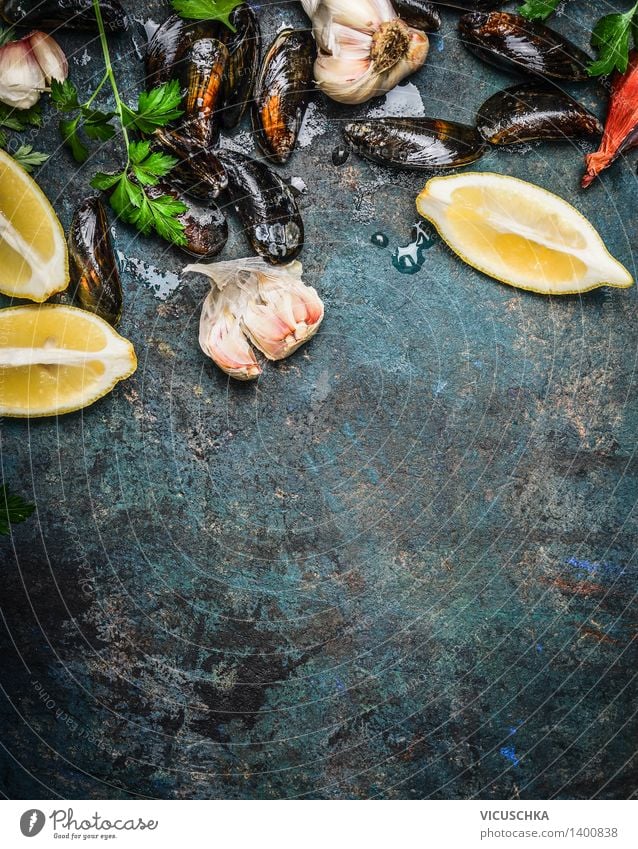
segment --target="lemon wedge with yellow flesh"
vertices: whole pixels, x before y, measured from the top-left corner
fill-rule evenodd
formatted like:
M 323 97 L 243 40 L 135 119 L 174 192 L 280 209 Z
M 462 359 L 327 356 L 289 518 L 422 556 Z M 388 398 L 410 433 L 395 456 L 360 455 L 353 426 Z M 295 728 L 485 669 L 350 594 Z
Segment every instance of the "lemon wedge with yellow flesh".
M 463 260 L 476 269 L 508 285 L 546 295 L 565 295 L 582 293 L 603 286 L 627 288 L 635 282 L 627 269 L 610 255 L 597 231 L 575 208 L 559 197 L 531 183 L 508 176 L 479 172 L 432 178 L 417 199 L 417 209 L 422 216 L 432 222 L 445 242 Z
M 68 413 L 88 406 L 111 391 L 117 382 L 131 375 L 138 365 L 132 343 L 122 337 L 108 324 L 96 315 L 74 307 L 47 304 L 23 306 L 0 310 L 0 415 L 15 417 L 38 417 Z
M 69 280 L 67 245 L 62 227 L 49 201 L 36 183 L 13 158 L 4 151 L 0 151 L 0 292 L 11 296 L 43 302 L 53 294 L 67 288 Z

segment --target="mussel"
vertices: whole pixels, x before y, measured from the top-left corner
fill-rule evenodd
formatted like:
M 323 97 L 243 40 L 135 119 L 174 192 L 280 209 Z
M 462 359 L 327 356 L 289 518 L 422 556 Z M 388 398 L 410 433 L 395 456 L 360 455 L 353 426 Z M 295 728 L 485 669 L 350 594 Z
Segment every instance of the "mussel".
M 236 32 L 218 21 L 200 21 L 188 22 L 177 16 L 171 16 L 156 30 L 147 47 L 146 60 L 147 85 L 156 86 L 176 77 L 183 76 L 182 63 L 195 42 L 202 39 L 214 39 L 224 44 L 229 53 L 226 65 L 223 95 L 218 101 L 217 105 L 220 112 L 220 120 L 224 127 L 231 128 L 239 123 L 251 99 L 253 84 L 258 70 L 260 46 L 260 32 L 256 16 L 248 4 L 242 4 L 231 13 L 230 21 Z
M 410 26 L 426 32 L 433 32 L 438 31 L 441 27 L 441 18 L 439 13 L 434 4 L 426 0 L 392 0 L 392 4 L 399 17 L 403 20 Z
M 314 40 L 310 31 L 284 29 L 277 35 L 266 56 L 257 82 L 253 110 L 253 126 L 260 144 L 266 154 L 277 163 L 285 163 L 293 152 L 313 88 L 313 69 L 316 53 Z
M 479 159 L 487 148 L 486 142 L 474 127 L 453 122 L 427 118 L 383 118 L 350 122 L 344 126 L 344 136 L 362 156 L 379 164 L 415 170 L 432 170 L 461 167 Z
M 487 10 L 489 11 L 497 9 L 504 5 L 509 0 L 430 0 L 434 5 L 447 7 L 459 10 L 470 11 L 483 11 Z
M 68 239 L 71 278 L 75 289 L 74 298 L 82 308 L 93 312 L 114 326 L 118 324 L 121 317 L 123 301 L 122 288 L 111 239 L 107 217 L 103 204 L 98 197 L 91 197 L 82 202 L 75 210 Z
M 191 138 L 206 147 L 216 144 L 219 134 L 219 122 L 216 118 L 216 112 L 222 100 L 224 87 L 224 78 L 229 56 L 228 48 L 217 39 L 203 38 L 194 42 L 185 55 L 183 65 L 183 80 L 185 84 L 184 113 L 183 121 Z
M 92 0 L 3 0 L 2 5 L 2 17 L 12 25 L 49 28 L 58 27 L 85 30 L 97 30 L 97 25 Z M 100 0 L 100 8 L 105 28 L 112 32 L 124 30 L 128 25 L 128 18 L 121 4 L 116 0 Z
M 206 148 L 199 141 L 190 138 L 179 130 L 170 131 L 164 128 L 156 129 L 153 137 L 155 145 L 179 160 L 171 172 L 171 179 L 175 181 L 180 189 L 198 198 L 216 198 L 228 185 L 228 178 L 221 162 L 214 152 Z
M 225 106 L 221 114 L 222 125 L 227 129 L 232 129 L 239 124 L 251 100 L 259 63 L 261 47 L 261 38 L 259 25 L 255 12 L 248 4 L 244 3 L 236 8 L 230 15 L 230 22 L 237 32 L 233 33 L 226 26 L 224 34 L 225 43 L 229 51 L 229 59 L 227 67 L 225 90 Z
M 587 69 L 592 62 L 592 58 L 558 33 L 543 25 L 526 19 L 519 15 L 505 12 L 474 12 L 460 17 L 459 28 L 462 39 L 466 47 L 486 62 L 508 70 L 540 77 L 568 81 L 584 81 L 589 79 Z
M 303 222 L 292 191 L 282 178 L 264 163 L 230 150 L 218 151 L 218 156 L 228 175 L 228 193 L 247 236 L 256 253 L 272 264 L 286 264 L 296 258 L 303 247 L 304 233 Z
M 169 195 L 187 205 L 187 210 L 178 216 L 178 220 L 184 225 L 184 234 L 187 240 L 186 244 L 181 246 L 184 251 L 198 257 L 213 257 L 219 254 L 225 246 L 228 239 L 228 224 L 222 211 L 215 203 L 207 201 L 205 205 L 196 202 L 166 182 L 161 182 L 156 186 L 146 188 L 147 194 L 152 197 L 158 197 L 164 195 Z
M 557 140 L 600 136 L 603 131 L 602 123 L 591 113 L 567 94 L 555 88 L 545 87 L 541 84 L 531 83 L 511 87 L 497 93 L 488 99 L 479 110 L 477 121 L 478 130 L 485 139 L 494 145 L 506 145 L 535 140 Z

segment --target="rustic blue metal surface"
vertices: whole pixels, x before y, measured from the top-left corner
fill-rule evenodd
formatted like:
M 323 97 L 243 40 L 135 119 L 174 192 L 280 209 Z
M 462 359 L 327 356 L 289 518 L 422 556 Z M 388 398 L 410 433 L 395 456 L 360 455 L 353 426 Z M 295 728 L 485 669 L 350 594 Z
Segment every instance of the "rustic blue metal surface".
M 197 321 L 207 282 L 189 276 L 163 301 L 156 296 L 174 287 L 185 259 L 179 252 L 116 225 L 116 244 L 124 259 L 126 309 L 121 331 L 136 343 L 140 370 L 109 397 L 83 413 L 52 420 L 1 422 L 2 478 L 37 504 L 35 517 L 0 543 L 4 621 L 1 788 L 8 797 L 319 798 L 626 797 L 636 792 L 636 539 L 636 291 L 601 291 L 581 298 L 545 299 L 504 287 L 463 266 L 442 244 L 433 243 L 418 274 L 402 275 L 392 266 L 392 250 L 409 242 L 420 176 L 393 174 L 352 157 L 339 168 L 331 162 L 343 118 L 353 113 L 318 99 L 303 144 L 283 172 L 307 183 L 302 202 L 309 237 L 303 258 L 307 279 L 324 297 L 328 316 L 318 337 L 283 366 L 268 366 L 257 386 L 230 384 L 197 347 Z M 583 155 L 579 146 L 552 144 L 517 152 L 491 152 L 476 167 L 530 179 L 569 198 L 602 231 L 611 251 L 633 270 L 637 242 L 635 156 L 615 166 L 586 194 L 577 189 Z M 454 13 L 447 11 L 426 67 L 413 79 L 431 116 L 471 121 L 479 104 L 512 79 L 483 65 L 457 43 Z M 79 170 L 60 149 L 38 176 L 66 225 L 95 168 L 115 163 L 115 153 L 100 152 Z M 112 41 L 124 89 L 131 100 L 142 79 L 143 30 L 139 27 Z M 98 44 L 84 36 L 61 34 L 75 80 L 88 89 L 101 75 Z M 578 0 L 553 24 L 585 46 L 598 3 Z M 264 4 L 260 11 L 266 37 L 285 22 L 303 22 L 296 4 Z M 604 89 L 596 82 L 577 89 L 581 101 L 604 113 Z M 168 4 L 139 3 L 139 20 L 164 20 Z M 228 257 L 249 252 L 235 221 Z M 57 147 L 54 117 L 36 142 Z M 377 231 L 389 237 L 387 249 L 370 243 Z

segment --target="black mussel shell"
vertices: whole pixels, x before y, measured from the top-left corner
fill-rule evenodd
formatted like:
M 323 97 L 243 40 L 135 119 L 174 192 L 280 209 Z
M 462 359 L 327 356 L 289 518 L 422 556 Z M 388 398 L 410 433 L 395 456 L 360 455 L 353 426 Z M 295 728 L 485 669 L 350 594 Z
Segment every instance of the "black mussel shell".
M 190 138 L 206 147 L 216 144 L 219 134 L 218 110 L 223 104 L 224 82 L 229 56 L 227 47 L 216 39 L 204 38 L 194 42 L 187 52 L 182 63 L 182 80 L 185 85 L 184 110 L 183 123 Z
M 225 107 L 221 115 L 222 125 L 230 130 L 239 124 L 252 98 L 253 88 L 259 65 L 261 46 L 261 38 L 258 20 L 254 11 L 248 4 L 244 3 L 231 13 L 230 21 L 237 31 L 233 33 L 225 26 L 225 43 L 228 48 L 230 56 L 227 69 L 226 80 Z
M 441 27 L 441 18 L 439 13 L 434 4 L 425 0 L 392 0 L 392 4 L 395 10 L 402 20 L 410 26 L 426 32 L 433 32 L 438 31 Z
M 508 70 L 541 77 L 569 81 L 584 81 L 589 79 L 587 69 L 593 59 L 558 33 L 541 24 L 527 20 L 519 15 L 503 12 L 476 12 L 462 16 L 459 22 L 459 29 L 465 46 L 486 62 Z
M 474 127 L 453 122 L 427 118 L 383 118 L 348 123 L 344 128 L 344 136 L 362 156 L 377 163 L 405 169 L 430 170 L 460 167 L 478 160 L 487 148 L 485 141 Z
M 555 140 L 601 136 L 604 128 L 595 116 L 567 94 L 557 89 L 532 83 L 511 87 L 499 92 L 488 99 L 479 110 L 477 121 L 478 130 L 485 139 L 494 145 L 506 145 L 535 140 Z
M 149 42 L 146 54 L 147 83 L 150 87 L 159 85 L 182 74 L 181 64 L 193 44 L 200 39 L 216 39 L 227 47 L 229 54 L 226 70 L 223 100 L 225 105 L 220 118 L 224 127 L 233 128 L 239 123 L 251 99 L 254 81 L 258 70 L 261 38 L 258 21 L 254 12 L 248 4 L 242 4 L 231 13 L 230 20 L 236 32 L 218 21 L 202 21 L 188 22 L 175 15 L 168 18 L 157 30 Z
M 175 182 L 180 190 L 200 199 L 215 198 L 228 187 L 228 178 L 223 165 L 215 153 L 179 131 L 169 131 L 161 127 L 154 132 L 153 139 L 155 145 L 179 160 L 170 173 L 172 182 Z
M 286 29 L 278 34 L 266 55 L 257 83 L 253 108 L 253 126 L 260 144 L 266 154 L 276 162 L 282 164 L 287 161 L 294 150 L 311 94 L 314 89 L 313 68 L 316 55 L 314 40 L 310 31 Z
M 6 21 L 13 25 L 34 27 L 35 26 L 48 28 L 59 27 L 82 30 L 98 30 L 93 7 L 92 0 L 5 0 L 2 4 L 2 15 Z M 128 25 L 127 15 L 118 0 L 100 0 L 100 9 L 106 30 L 112 32 L 124 30 Z
M 224 150 L 217 153 L 228 175 L 228 194 L 255 252 L 271 264 L 286 264 L 295 259 L 303 248 L 304 226 L 295 198 L 290 188 L 281 177 L 261 161 L 255 160 L 234 151 Z
M 158 86 L 174 78 L 179 78 L 182 72 L 181 63 L 191 47 L 197 40 L 207 38 L 217 38 L 218 27 L 213 22 L 188 22 L 177 16 L 173 15 L 168 18 L 155 32 L 149 42 L 146 53 L 146 63 L 147 83 L 149 87 Z
M 103 204 L 98 197 L 92 197 L 81 203 L 75 210 L 68 239 L 70 274 L 75 291 L 74 296 L 76 301 L 82 308 L 95 313 L 115 327 L 121 318 L 123 302 L 123 293 L 116 260 L 113 249 L 107 217 Z
M 187 205 L 187 210 L 178 216 L 178 220 L 184 225 L 184 234 L 187 240 L 187 244 L 179 246 L 186 252 L 198 257 L 206 257 L 210 258 L 218 255 L 226 245 L 228 238 L 228 226 L 225 216 L 214 202 L 198 203 L 165 182 L 160 182 L 156 187 L 147 187 L 147 193 L 154 198 L 164 195 L 169 195 Z

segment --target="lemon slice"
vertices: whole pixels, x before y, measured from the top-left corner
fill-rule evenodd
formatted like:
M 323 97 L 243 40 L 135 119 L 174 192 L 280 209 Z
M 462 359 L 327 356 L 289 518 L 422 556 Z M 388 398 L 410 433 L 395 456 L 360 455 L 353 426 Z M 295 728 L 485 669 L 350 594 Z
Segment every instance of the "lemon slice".
M 4 151 L 0 151 L 0 292 L 12 296 L 43 302 L 53 294 L 66 288 L 69 281 L 67 246 L 62 227 L 49 201 L 36 183 L 13 158 Z
M 132 343 L 122 337 L 107 323 L 96 315 L 74 307 L 48 304 L 43 306 L 29 305 L 0 310 L 0 415 L 16 417 L 38 417 L 68 413 L 88 406 L 109 392 L 117 382 L 131 375 L 138 365 Z
M 505 284 L 543 294 L 564 295 L 581 293 L 603 286 L 626 288 L 634 283 L 630 273 L 610 255 L 597 231 L 575 208 L 554 194 L 526 181 L 492 173 L 466 173 L 432 178 L 417 199 L 417 208 L 420 214 L 432 222 L 445 242 L 466 263 Z

